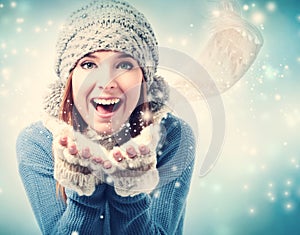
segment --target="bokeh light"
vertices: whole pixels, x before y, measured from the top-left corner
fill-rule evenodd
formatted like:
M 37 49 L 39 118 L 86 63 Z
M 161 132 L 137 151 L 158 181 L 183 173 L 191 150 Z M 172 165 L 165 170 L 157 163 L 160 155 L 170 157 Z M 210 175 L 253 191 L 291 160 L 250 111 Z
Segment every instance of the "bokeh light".
M 211 129 L 209 124 L 210 114 L 204 101 L 197 99 L 190 100 L 197 107 L 199 114 L 200 137 L 199 153 L 196 159 L 195 171 L 188 200 L 185 224 L 185 234 L 192 235 L 204 234 L 213 235 L 256 235 L 270 234 L 274 235 L 297 234 L 299 228 L 300 204 L 300 155 L 299 148 L 300 118 L 299 93 L 300 83 L 299 79 L 300 71 L 300 3 L 292 0 L 265 0 L 259 1 L 237 0 L 240 4 L 243 16 L 261 30 L 265 43 L 253 66 L 242 79 L 222 96 L 226 114 L 226 137 L 221 155 L 216 165 L 208 175 L 202 178 L 198 176 L 199 165 L 208 148 Z M 54 64 L 56 38 L 66 15 L 86 2 L 82 0 L 70 1 L 0 0 L 0 101 L 3 112 L 0 113 L 2 135 L 0 165 L 0 234 L 40 234 L 39 230 L 18 174 L 15 152 L 15 141 L 19 131 L 30 123 L 41 119 L 42 102 L 48 84 L 56 78 L 53 68 Z M 192 57 L 197 58 L 208 36 L 210 17 L 219 15 L 215 5 L 217 1 L 204 0 L 174 1 L 146 1 L 132 0 L 131 3 L 144 12 L 153 26 L 161 46 L 165 46 L 183 51 Z M 155 190 L 154 197 L 160 197 L 160 192 Z M 180 183 L 176 182 L 175 187 L 181 187 Z

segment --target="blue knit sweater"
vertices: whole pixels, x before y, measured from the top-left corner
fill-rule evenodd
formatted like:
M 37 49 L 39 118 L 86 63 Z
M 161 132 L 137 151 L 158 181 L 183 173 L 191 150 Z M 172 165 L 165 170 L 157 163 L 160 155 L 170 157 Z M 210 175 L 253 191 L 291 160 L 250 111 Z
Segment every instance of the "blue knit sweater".
M 71 234 L 76 231 L 79 235 L 98 234 L 111 234 L 115 235 L 122 234 L 136 235 L 159 234 L 182 234 L 186 203 L 194 162 L 195 146 L 193 133 L 186 123 L 170 114 L 161 121 L 161 127 L 166 130 L 161 142 L 163 146 L 157 153 L 157 166 L 160 176 L 160 183 L 150 195 L 142 194 L 132 197 L 122 197 L 116 194 L 112 186 L 105 184 L 98 185 L 94 193 L 90 196 L 81 196 L 70 190 L 65 190 L 68 197 L 66 204 L 61 198 L 56 196 L 56 182 L 53 176 L 52 135 L 40 122 L 35 123 L 23 130 L 20 134 L 17 141 L 17 154 L 20 174 L 39 226 L 43 234 Z

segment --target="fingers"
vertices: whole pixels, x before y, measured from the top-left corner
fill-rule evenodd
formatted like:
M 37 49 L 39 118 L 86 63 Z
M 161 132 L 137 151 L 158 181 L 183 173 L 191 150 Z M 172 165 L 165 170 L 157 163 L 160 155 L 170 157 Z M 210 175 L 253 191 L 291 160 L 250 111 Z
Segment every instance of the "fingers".
M 63 146 L 67 147 L 69 151 L 70 154 L 72 155 L 76 155 L 78 153 L 78 149 L 76 144 L 74 142 L 70 142 L 68 143 L 67 137 L 62 137 L 60 140 L 60 144 Z M 86 148 L 83 148 L 81 152 L 81 156 L 85 159 L 89 159 L 91 157 L 91 153 L 89 148 L 88 147 L 84 147 Z
M 104 160 L 100 157 L 93 157 L 92 160 L 94 162 L 97 164 L 103 164 Z
M 129 158 L 135 158 L 137 155 L 137 153 L 134 147 L 130 145 L 130 147 L 129 145 L 126 149 L 126 152 Z M 150 148 L 148 146 L 144 145 L 140 145 L 138 148 L 139 151 L 141 155 L 145 155 L 150 153 Z
M 132 147 L 131 145 L 127 147 L 126 152 L 130 159 L 131 158 L 135 158 L 137 155 L 137 153 L 133 146 Z
M 91 170 L 98 171 L 100 166 L 104 169 L 106 173 L 111 174 L 117 169 L 121 172 L 127 169 L 138 169 L 142 170 L 140 166 L 144 166 L 148 169 L 149 168 L 148 159 L 146 156 L 148 156 L 150 152 L 150 148 L 146 145 L 133 146 L 131 145 L 127 146 L 126 150 L 124 151 L 118 148 L 114 149 L 111 154 L 111 158 L 109 159 L 99 155 L 93 155 L 91 147 L 85 147 L 79 150 L 76 142 L 75 144 L 71 139 L 66 136 L 64 136 L 59 139 L 59 144 L 65 148 L 69 155 L 69 161 L 73 162 L 78 162 L 83 165 L 91 168 Z
M 114 159 L 118 162 L 121 162 L 124 158 L 119 150 L 116 150 L 113 154 Z
M 66 147 L 68 142 L 67 141 L 67 136 L 64 136 L 60 138 L 59 142 L 61 145 Z
M 140 145 L 139 148 L 139 152 L 140 150 L 141 155 L 145 155 L 149 153 L 150 153 L 150 151 L 149 147 L 148 147 L 144 145 Z
M 154 159 L 150 156 L 155 156 L 155 154 L 151 154 L 150 148 L 146 145 L 143 144 L 139 145 L 135 145 L 137 146 L 129 145 L 127 146 L 125 151 L 124 153 L 121 151 L 125 157 L 125 158 L 122 162 L 124 168 L 132 170 L 144 170 L 140 167 L 146 166 L 148 170 L 148 165 L 153 163 L 152 162 L 156 159 Z M 121 162 L 118 165 L 120 164 Z
M 86 159 L 89 159 L 91 156 L 90 149 L 87 147 L 86 147 L 82 149 L 82 157 Z
M 72 155 L 76 155 L 78 152 L 78 150 L 76 144 L 72 142 L 68 142 L 68 137 L 66 136 L 64 136 L 59 139 L 59 144 L 63 146 L 64 147 L 68 148 L 70 154 Z
M 121 150 L 117 148 L 113 150 L 112 155 L 112 159 L 116 161 L 117 165 L 116 166 L 122 171 L 128 169 L 138 169 L 143 165 L 147 165 L 152 162 L 152 159 L 146 157 L 149 156 L 150 152 L 150 148 L 146 145 L 142 145 L 134 147 L 131 145 L 129 145 L 124 152 Z M 114 161 L 109 163 L 105 163 L 108 164 L 106 165 L 110 167 L 111 164 L 115 165 Z
M 78 152 L 78 151 L 77 147 L 75 143 L 70 143 L 68 146 L 69 153 L 72 155 L 76 155 Z
M 112 163 L 108 160 L 105 160 L 103 163 L 103 167 L 106 169 L 110 169 L 112 167 Z

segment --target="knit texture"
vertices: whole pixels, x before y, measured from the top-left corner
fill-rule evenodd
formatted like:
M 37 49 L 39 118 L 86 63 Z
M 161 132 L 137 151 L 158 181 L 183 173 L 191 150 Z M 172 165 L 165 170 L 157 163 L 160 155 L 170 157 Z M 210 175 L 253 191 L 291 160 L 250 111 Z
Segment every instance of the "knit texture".
M 151 26 L 144 15 L 124 0 L 94 0 L 85 6 L 72 13 L 62 28 L 57 43 L 56 63 L 55 70 L 59 79 L 49 86 L 50 90 L 49 93 L 45 98 L 45 104 L 44 108 L 46 112 L 55 117 L 59 116 L 59 111 L 66 83 L 71 71 L 75 66 L 78 60 L 90 53 L 101 50 L 110 50 L 125 53 L 133 57 L 138 63 L 143 72 L 147 87 L 148 100 L 150 104 L 151 111 L 157 112 L 169 98 L 169 90 L 167 85 L 162 77 L 156 74 L 159 59 L 158 44 Z
M 118 0 L 96 0 L 78 10 L 71 15 L 65 24 L 61 32 L 57 45 L 57 56 L 56 71 L 59 77 L 64 80 L 68 77 L 71 70 L 75 65 L 78 60 L 88 53 L 98 50 L 107 50 L 120 51 L 130 55 L 137 60 L 144 71 L 145 78 L 147 81 L 153 78 L 158 62 L 158 53 L 157 42 L 151 27 L 144 15 L 126 2 Z
M 61 121 L 51 118 L 51 120 L 43 123 L 51 132 L 53 136 L 54 173 L 54 178 L 64 187 L 69 188 L 75 191 L 80 195 L 85 195 L 90 196 L 94 191 L 97 184 L 104 182 L 109 184 L 113 184 L 118 195 L 125 196 L 132 196 L 141 193 L 150 193 L 156 186 L 159 180 L 158 172 L 156 168 L 156 150 L 158 142 L 160 139 L 160 127 L 156 124 L 152 124 L 143 129 L 139 135 L 131 139 L 119 146 L 114 146 L 112 150 L 108 150 L 98 143 L 88 138 L 79 132 L 72 131 L 72 127 Z M 72 133 L 69 137 L 75 142 L 79 151 L 75 156 L 70 154 L 67 148 L 58 143 L 61 137 L 60 133 L 68 133 L 68 131 Z M 142 156 L 139 153 L 135 158 L 131 158 L 126 154 L 126 149 L 131 146 L 135 149 L 142 145 L 146 145 L 150 150 L 149 154 Z M 86 147 L 89 147 L 89 153 L 93 156 L 99 156 L 103 161 L 109 160 L 113 166 L 106 170 L 102 165 L 94 161 L 92 157 L 85 158 L 80 151 Z M 124 158 L 121 162 L 117 162 L 112 155 L 116 151 L 120 151 Z
M 84 134 L 74 130 L 72 126 L 62 121 L 47 115 L 43 119 L 43 125 L 52 133 L 53 141 L 54 169 L 54 177 L 60 185 L 75 191 L 80 195 L 90 196 L 94 192 L 96 184 L 103 183 L 113 184 L 117 194 L 124 196 L 132 196 L 141 193 L 150 193 L 156 186 L 159 180 L 158 172 L 156 168 L 156 149 L 161 136 L 160 123 L 162 118 L 166 116 L 169 109 L 165 109 L 155 113 L 153 117 L 153 123 L 143 129 L 139 135 L 133 138 L 128 135 L 128 125 L 124 124 L 125 129 L 121 127 L 121 131 L 107 136 L 90 129 Z M 75 155 L 70 154 L 68 149 L 60 144 L 61 137 L 67 135 L 76 145 L 79 152 Z M 147 155 L 138 154 L 133 159 L 127 155 L 126 149 L 131 146 L 137 151 L 141 145 L 146 145 L 150 151 Z M 106 169 L 91 157 L 82 156 L 82 150 L 89 147 L 89 155 L 94 156 L 101 157 L 102 161 L 110 161 L 112 165 L 110 169 Z M 117 151 L 121 152 L 124 159 L 120 162 L 116 162 L 112 154 Z M 110 147 L 112 142 L 114 147 Z
M 72 190 L 67 190 L 68 200 L 66 204 L 55 194 L 55 180 L 53 174 L 54 169 L 52 151 L 52 134 L 39 122 L 32 125 L 22 131 L 17 140 L 17 154 L 20 174 L 40 228 L 43 234 L 70 234 L 75 231 L 81 234 L 175 234 L 182 234 L 183 228 L 183 220 L 185 212 L 186 201 L 193 169 L 195 149 L 193 133 L 188 125 L 181 120 L 169 114 L 161 123 L 161 129 L 165 131 L 157 150 L 157 166 L 160 176 L 160 183 L 150 195 L 142 194 L 132 197 L 122 197 L 116 194 L 114 188 L 106 184 L 97 185 L 95 192 L 90 196 L 80 196 Z

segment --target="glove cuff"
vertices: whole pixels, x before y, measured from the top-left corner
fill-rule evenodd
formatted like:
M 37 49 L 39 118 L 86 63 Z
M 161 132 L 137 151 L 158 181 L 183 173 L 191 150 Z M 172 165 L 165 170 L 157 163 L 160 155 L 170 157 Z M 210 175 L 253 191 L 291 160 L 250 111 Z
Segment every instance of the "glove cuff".
M 139 176 L 134 176 L 118 177 L 114 179 L 114 184 L 115 192 L 119 195 L 123 197 L 131 196 L 132 197 L 142 193 L 150 194 L 155 188 L 159 182 L 159 175 L 158 171 L 155 166 L 151 168 L 153 169 L 148 170 Z
M 98 185 L 102 181 L 96 177 L 89 172 L 84 171 L 88 168 L 86 168 L 79 165 L 74 165 L 62 160 L 58 157 L 56 157 L 54 161 L 55 166 L 54 167 L 54 177 L 63 187 L 76 191 L 80 196 L 84 195 L 89 196 L 95 191 L 95 185 Z

